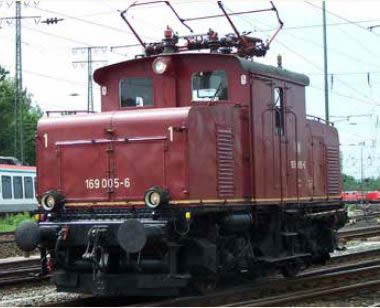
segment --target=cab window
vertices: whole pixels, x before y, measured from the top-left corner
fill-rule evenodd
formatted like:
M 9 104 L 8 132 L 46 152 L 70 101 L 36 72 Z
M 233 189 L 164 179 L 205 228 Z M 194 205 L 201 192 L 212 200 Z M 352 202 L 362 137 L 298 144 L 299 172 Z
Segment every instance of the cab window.
M 192 100 L 197 101 L 228 100 L 228 83 L 226 71 L 216 70 L 212 71 L 198 72 L 193 74 L 192 79 Z
M 144 77 L 129 77 L 131 78 L 126 78 L 120 81 L 120 107 L 136 107 L 153 106 L 153 100 L 152 79 Z

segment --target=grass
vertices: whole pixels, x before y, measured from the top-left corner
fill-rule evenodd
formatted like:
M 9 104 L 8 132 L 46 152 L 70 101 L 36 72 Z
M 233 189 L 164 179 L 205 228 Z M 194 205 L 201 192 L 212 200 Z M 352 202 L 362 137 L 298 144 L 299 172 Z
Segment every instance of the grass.
M 21 214 L 8 214 L 5 216 L 0 218 L 0 233 L 5 232 L 14 232 L 18 224 L 24 221 L 29 220 L 33 220 L 28 213 L 25 213 Z

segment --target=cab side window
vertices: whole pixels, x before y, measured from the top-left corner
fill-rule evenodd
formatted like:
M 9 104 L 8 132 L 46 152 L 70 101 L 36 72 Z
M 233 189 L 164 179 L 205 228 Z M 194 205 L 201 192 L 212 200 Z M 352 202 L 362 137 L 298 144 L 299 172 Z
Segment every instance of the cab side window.
M 27 176 L 29 177 L 24 177 L 24 182 L 25 192 L 25 198 L 30 199 L 34 198 L 33 181 L 32 177 L 31 177 Z
M 23 188 L 22 177 L 20 176 L 14 176 L 13 179 L 13 183 L 14 199 L 23 199 Z
M 11 176 L 3 176 L 1 177 L 2 191 L 2 195 L 3 199 L 11 199 L 13 198 L 12 189 L 12 185 Z
M 136 107 L 153 106 L 153 99 L 152 78 L 142 77 L 131 77 L 120 80 L 120 107 Z
M 197 72 L 192 75 L 192 100 L 196 102 L 197 101 L 211 101 L 228 100 L 228 81 L 226 72 L 221 70 L 216 70 L 214 71 Z
M 284 103 L 283 92 L 283 88 L 277 87 L 273 89 L 273 106 L 275 119 L 275 130 L 276 134 L 280 136 L 284 136 L 284 132 L 285 128 L 284 123 Z

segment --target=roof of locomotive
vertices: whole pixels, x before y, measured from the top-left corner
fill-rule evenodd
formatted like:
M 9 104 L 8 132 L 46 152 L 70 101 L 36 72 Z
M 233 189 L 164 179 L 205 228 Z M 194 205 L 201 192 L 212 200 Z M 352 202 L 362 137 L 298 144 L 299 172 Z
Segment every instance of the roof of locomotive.
M 153 59 L 161 56 L 165 56 L 184 57 L 189 55 L 193 56 L 197 56 L 220 57 L 231 57 L 236 59 L 239 63 L 242 69 L 250 72 L 256 74 L 273 77 L 285 79 L 295 83 L 303 85 L 308 86 L 310 82 L 308 76 L 298 73 L 290 71 L 277 67 L 259 63 L 234 55 L 222 54 L 198 53 L 175 53 L 173 54 L 162 54 L 154 56 L 144 57 L 129 60 L 117 63 L 97 69 L 94 74 L 94 78 L 97 83 L 101 84 L 102 80 L 102 76 L 107 72 L 117 69 L 130 64 L 142 61 L 146 61 L 146 59 Z
M 277 67 L 269 65 L 259 63 L 251 61 L 241 57 L 235 56 L 239 61 L 243 69 L 244 69 L 254 74 L 258 74 L 263 75 L 284 78 L 288 80 L 292 81 L 296 83 L 299 83 L 307 87 L 310 83 L 309 77 L 303 74 L 298 73 L 290 71 Z

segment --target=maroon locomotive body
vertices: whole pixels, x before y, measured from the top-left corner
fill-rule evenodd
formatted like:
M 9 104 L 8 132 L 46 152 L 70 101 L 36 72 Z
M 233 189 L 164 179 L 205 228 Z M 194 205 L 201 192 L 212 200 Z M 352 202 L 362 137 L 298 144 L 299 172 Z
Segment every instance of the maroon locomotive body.
M 224 274 L 254 275 L 265 270 L 281 270 L 285 276 L 291 276 L 308 265 L 325 262 L 336 247 L 336 230 L 344 224 L 346 217 L 340 197 L 339 136 L 335 128 L 319 119 L 307 117 L 305 111 L 305 88 L 309 83 L 309 77 L 276 67 L 260 64 L 236 55 L 216 53 L 187 53 L 165 52 L 104 67 L 95 72 L 94 79 L 101 87 L 103 112 L 96 114 L 44 119 L 39 122 L 37 136 L 37 171 L 38 195 L 43 216 L 37 225 L 23 225 L 18 230 L 18 243 L 25 251 L 39 245 L 46 253 L 45 267 L 53 270 L 57 290 L 105 295 L 174 295 L 191 284 L 207 291 Z
M 94 78 L 103 87 L 102 114 L 42 120 L 39 124 L 37 139 L 39 195 L 51 190 L 65 191 L 65 206 L 71 208 L 91 206 L 129 206 L 144 207 L 144 193 L 153 186 L 158 186 L 170 191 L 169 203 L 175 206 L 190 205 L 244 204 L 251 201 L 256 204 L 300 202 L 334 202 L 340 199 L 339 151 L 337 130 L 316 120 L 308 120 L 305 115 L 305 86 L 309 83 L 306 76 L 227 55 L 197 54 L 174 54 L 129 61 L 98 70 Z M 222 80 L 225 96 L 214 100 L 198 99 L 196 91 L 192 87 L 203 74 L 203 79 L 214 78 Z M 144 92 L 150 92 L 149 102 L 146 98 L 143 106 L 120 106 L 119 84 L 136 82 L 130 90 L 138 92 L 140 86 L 137 82 L 146 82 Z M 173 74 L 157 75 L 151 67 L 155 59 L 164 59 L 173 65 Z M 133 103 L 141 97 L 136 96 Z

